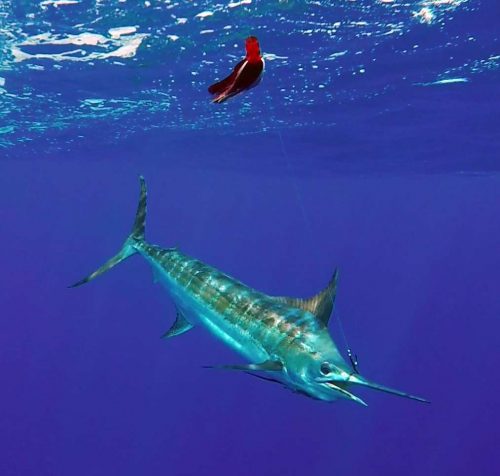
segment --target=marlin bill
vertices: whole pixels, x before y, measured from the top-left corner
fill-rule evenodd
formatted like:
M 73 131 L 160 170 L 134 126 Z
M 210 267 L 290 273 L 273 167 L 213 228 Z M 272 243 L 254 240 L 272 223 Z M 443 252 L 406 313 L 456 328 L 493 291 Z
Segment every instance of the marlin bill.
M 333 311 L 338 275 L 335 271 L 328 285 L 319 293 L 308 299 L 270 296 L 249 287 L 239 281 L 200 261 L 185 255 L 175 248 L 162 248 L 145 241 L 145 226 L 147 194 L 145 180 L 141 176 L 139 202 L 132 231 L 118 253 L 93 273 L 71 286 L 76 287 L 93 280 L 130 256 L 140 254 L 152 266 L 155 279 L 163 285 L 174 301 L 177 311 L 175 322 L 163 336 L 169 338 L 183 334 L 198 326 L 204 326 L 214 335 L 245 358 L 248 364 L 222 365 L 218 368 L 246 372 L 268 381 L 279 383 L 293 391 L 318 400 L 331 401 L 345 398 L 366 406 L 364 401 L 354 394 L 356 387 L 363 386 L 422 402 L 428 400 L 371 382 L 360 375 L 353 359 L 350 364 L 343 358 L 328 331 L 328 321 Z

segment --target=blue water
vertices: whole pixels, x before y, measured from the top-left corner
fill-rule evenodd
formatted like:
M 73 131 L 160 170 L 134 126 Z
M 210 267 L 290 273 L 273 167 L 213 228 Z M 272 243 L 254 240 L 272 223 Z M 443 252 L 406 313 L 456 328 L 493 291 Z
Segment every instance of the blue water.
M 0 475 L 266 475 L 499 475 L 498 459 L 500 334 L 500 86 L 499 7 L 495 1 L 260 1 L 227 3 L 167 1 L 6 1 L 0 3 L 0 300 Z M 149 189 L 147 239 L 166 247 L 175 246 L 268 294 L 306 297 L 323 288 L 335 267 L 341 269 L 336 309 L 330 325 L 332 336 L 345 354 L 338 318 L 359 361 L 360 371 L 372 380 L 429 398 L 431 406 L 368 390 L 356 392 L 370 405 L 366 408 L 344 401 L 329 404 L 306 398 L 244 374 L 204 369 L 202 365 L 239 363 L 242 359 L 201 329 L 168 341 L 159 339 L 175 319 L 175 309 L 164 289 L 153 284 L 150 268 L 137 256 L 79 290 L 66 288 L 115 253 L 129 232 L 136 206 L 139 173 L 146 177 Z M 227 74 L 243 54 L 244 38 L 256 34 L 266 57 L 266 72 L 261 85 L 221 105 L 211 104 L 205 87 Z

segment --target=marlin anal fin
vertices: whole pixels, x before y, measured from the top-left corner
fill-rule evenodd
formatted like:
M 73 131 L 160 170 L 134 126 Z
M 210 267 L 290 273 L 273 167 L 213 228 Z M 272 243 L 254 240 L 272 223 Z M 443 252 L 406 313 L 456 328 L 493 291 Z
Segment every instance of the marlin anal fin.
M 338 270 L 336 269 L 327 286 L 317 294 L 308 299 L 293 298 L 287 297 L 278 297 L 275 299 L 292 307 L 295 307 L 309 312 L 315 315 L 325 326 L 327 325 L 333 310 L 336 294 L 336 290 L 338 279 Z
M 176 319 L 174 323 L 166 333 L 162 335 L 162 338 L 168 338 L 180 335 L 188 331 L 194 327 L 184 316 L 178 309 Z
M 283 364 L 279 361 L 269 360 L 259 364 L 230 365 L 210 366 L 205 366 L 205 368 L 213 368 L 229 370 L 239 370 L 247 372 L 250 371 L 281 371 L 283 368 Z

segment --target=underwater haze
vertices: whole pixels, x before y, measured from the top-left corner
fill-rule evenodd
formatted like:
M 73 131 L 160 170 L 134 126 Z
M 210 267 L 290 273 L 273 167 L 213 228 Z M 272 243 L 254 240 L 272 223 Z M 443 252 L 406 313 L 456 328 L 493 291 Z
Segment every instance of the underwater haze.
M 115 475 L 221 476 L 346 476 L 497 475 L 500 419 L 500 70 L 500 6 L 496 0 L 248 0 L 219 2 L 167 0 L 8 0 L 0 2 L 0 331 L 0 476 L 102 476 Z M 308 297 L 323 289 L 336 267 L 340 275 L 330 333 L 345 357 L 349 345 L 359 360 L 359 371 L 370 380 L 430 399 L 429 405 L 368 389 L 355 389 L 368 408 L 343 399 L 332 403 L 314 400 L 241 372 L 203 368 L 245 361 L 201 327 L 170 340 L 160 338 L 175 320 L 176 310 L 168 292 L 154 283 L 150 267 L 136 255 L 82 289 L 67 288 L 117 252 L 131 229 L 142 174 L 148 183 L 147 240 L 163 247 L 176 247 L 267 294 Z M 221 104 L 212 104 L 207 86 L 225 77 L 245 55 L 245 37 L 257 36 L 267 66 L 260 85 Z

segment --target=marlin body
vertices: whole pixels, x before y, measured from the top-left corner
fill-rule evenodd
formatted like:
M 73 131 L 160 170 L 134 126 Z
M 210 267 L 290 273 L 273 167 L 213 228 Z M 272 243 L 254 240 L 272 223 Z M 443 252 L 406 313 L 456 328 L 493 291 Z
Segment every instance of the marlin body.
M 248 360 L 249 364 L 220 366 L 221 368 L 245 371 L 263 379 L 280 383 L 291 390 L 319 400 L 332 401 L 343 398 L 367 405 L 351 392 L 352 387 L 364 386 L 424 402 L 424 399 L 373 383 L 360 376 L 355 365 L 350 365 L 344 360 L 330 336 L 327 327 L 334 305 L 338 275 L 336 271 L 325 289 L 309 299 L 301 299 L 269 296 L 245 285 L 237 280 L 198 260 L 188 257 L 175 248 L 162 248 L 145 242 L 146 201 L 147 197 L 145 181 L 141 176 L 141 189 L 138 207 L 132 232 L 125 242 L 120 252 L 97 270 L 71 287 L 79 286 L 102 274 L 133 254 L 140 254 L 150 263 L 156 280 L 161 282 L 174 300 L 177 310 L 176 320 L 163 337 L 173 337 L 184 333 L 198 325 L 204 326 L 213 334 Z

